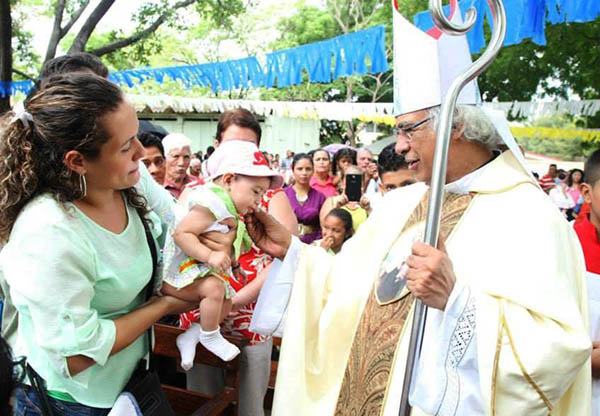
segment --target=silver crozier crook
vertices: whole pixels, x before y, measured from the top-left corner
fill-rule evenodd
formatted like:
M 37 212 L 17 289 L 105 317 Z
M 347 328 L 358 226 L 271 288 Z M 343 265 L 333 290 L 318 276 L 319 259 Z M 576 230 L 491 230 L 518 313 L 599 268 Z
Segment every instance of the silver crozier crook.
M 447 161 L 453 115 L 459 94 L 464 86 L 483 72 L 494 60 L 503 44 L 506 31 L 506 16 L 502 0 L 486 0 L 492 12 L 493 26 L 491 40 L 483 54 L 462 74 L 453 81 L 442 104 L 439 119 L 430 187 L 430 193 L 425 232 L 424 242 L 433 247 L 437 246 L 442 205 L 447 166 Z M 411 410 L 408 399 L 411 385 L 420 354 L 427 313 L 427 307 L 417 299 L 415 303 L 411 335 L 401 398 L 399 416 L 409 416 Z M 449 21 L 442 11 L 442 0 L 429 0 L 429 6 L 436 26 L 445 33 L 451 35 L 463 35 L 472 28 L 476 20 L 476 9 L 470 8 L 467 13 L 464 25 L 458 25 Z

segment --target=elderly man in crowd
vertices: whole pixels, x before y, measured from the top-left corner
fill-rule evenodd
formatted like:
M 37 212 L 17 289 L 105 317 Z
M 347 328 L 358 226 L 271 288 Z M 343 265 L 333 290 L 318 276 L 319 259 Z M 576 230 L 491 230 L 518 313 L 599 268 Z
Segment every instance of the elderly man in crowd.
M 179 198 L 186 184 L 192 182 L 196 179 L 186 173 L 191 161 L 191 142 L 189 138 L 183 134 L 179 133 L 171 133 L 165 137 L 162 141 L 166 158 L 166 166 L 165 179 L 163 185 L 177 200 Z
M 302 244 L 262 211 L 247 217 L 248 229 L 254 241 L 268 253 L 282 259 L 264 285 L 252 328 L 268 331 L 276 326 L 283 310 L 287 310 L 273 409 L 274 414 L 356 415 L 367 409 L 374 414 L 398 414 L 411 328 L 411 310 L 417 298 L 429 307 L 420 361 L 410 399 L 414 414 L 447 414 L 556 415 L 590 414 L 590 341 L 587 331 L 587 308 L 581 251 L 570 227 L 511 151 L 496 152 L 501 140 L 493 124 L 478 107 L 458 106 L 454 114 L 438 249 L 422 243 L 433 162 L 439 107 L 399 112 L 396 120 L 397 138 L 396 151 L 404 156 L 418 183 L 388 194 L 375 212 L 335 258 L 320 249 Z
M 377 167 L 372 152 L 364 147 L 357 150 L 357 164 L 363 173 L 363 192 L 369 197 L 378 194 L 377 177 L 378 176 Z

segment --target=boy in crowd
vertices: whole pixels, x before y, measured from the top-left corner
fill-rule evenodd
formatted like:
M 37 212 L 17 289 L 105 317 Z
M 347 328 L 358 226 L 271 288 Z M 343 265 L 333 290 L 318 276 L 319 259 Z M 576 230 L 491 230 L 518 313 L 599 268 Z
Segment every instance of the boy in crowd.
M 378 165 L 379 183 L 379 193 L 369 195 L 367 200 L 364 196 L 361 200 L 361 204 L 370 213 L 377 205 L 382 197 L 387 193 L 395 189 L 415 183 L 416 181 L 413 175 L 413 172 L 408 169 L 408 164 L 402 155 L 396 153 L 395 148 L 396 143 L 392 143 L 384 148 L 379 155 L 377 161 Z
M 579 238 L 584 254 L 588 279 L 588 288 L 590 319 L 591 338 L 593 342 L 592 359 L 592 414 L 600 414 L 600 150 L 596 150 L 585 163 L 585 181 L 580 188 L 585 201 L 589 206 L 589 213 L 581 213 L 574 228 Z
M 395 143 L 392 143 L 384 148 L 380 154 L 378 160 L 378 169 L 380 181 L 379 185 L 381 194 L 384 195 L 389 191 L 415 183 L 416 181 L 413 175 L 413 172 L 409 170 L 408 165 L 403 156 L 395 152 Z

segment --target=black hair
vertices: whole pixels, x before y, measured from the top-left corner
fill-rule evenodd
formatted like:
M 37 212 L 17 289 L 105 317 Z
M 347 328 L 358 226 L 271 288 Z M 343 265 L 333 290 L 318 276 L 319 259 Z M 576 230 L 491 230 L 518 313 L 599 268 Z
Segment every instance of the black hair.
M 584 174 L 585 182 L 593 187 L 600 178 L 600 150 L 595 150 L 585 162 Z
M 106 79 L 93 74 L 79 72 L 52 77 L 44 88 L 37 92 L 24 106 L 30 117 L 29 123 L 15 122 L 0 131 L 0 182 L 0 242 L 5 243 L 22 208 L 37 195 L 48 193 L 61 203 L 77 200 L 85 196 L 85 189 L 81 185 L 80 175 L 68 168 L 63 161 L 65 154 L 75 149 L 88 160 L 93 161 L 99 159 L 102 146 L 110 140 L 106 116 L 117 111 L 125 99 L 121 90 L 114 84 Z M 148 211 L 146 200 L 134 186 L 121 191 L 126 197 L 128 203 L 144 218 Z
M 221 143 L 223 134 L 230 126 L 234 125 L 243 128 L 247 128 L 251 130 L 256 134 L 257 140 L 257 146 L 260 145 L 262 130 L 260 124 L 254 115 L 249 111 L 243 108 L 234 109 L 225 111 L 220 117 L 217 126 L 216 139 L 218 143 Z
M 34 85 L 23 102 L 27 103 L 41 88 L 43 88 L 51 78 L 69 73 L 80 72 L 88 70 L 101 77 L 107 78 L 109 73 L 108 69 L 96 55 L 85 52 L 76 53 L 65 55 L 48 60 L 43 65 L 38 79 L 34 81 Z
M 575 172 L 579 172 L 581 175 L 581 177 L 580 184 L 584 182 L 584 177 L 585 179 L 584 172 L 580 169 L 575 168 L 570 171 L 567 180 L 567 185 L 568 187 L 572 187 L 573 185 L 573 175 Z
M 357 163 L 357 152 L 350 148 L 340 148 L 335 154 L 333 160 L 332 172 L 334 176 L 338 173 L 338 164 L 339 160 L 345 157 L 351 158 L 352 162 L 351 164 L 356 165 Z
M 13 361 L 11 349 L 7 342 L 0 336 L 0 415 L 4 416 L 13 415 L 10 403 L 10 399 L 14 389 L 21 384 L 24 374 L 24 366 L 25 360 Z
M 306 153 L 299 153 L 294 156 L 291 167 L 292 167 L 292 171 L 293 170 L 296 164 L 301 160 L 305 159 L 309 161 L 312 167 L 313 165 L 313 161 L 311 156 L 310 156 Z
M 205 161 L 209 157 L 214 153 L 215 149 L 213 146 L 208 146 L 206 150 L 205 159 Z
M 46 61 L 42 67 L 40 74 L 40 79 L 42 86 L 44 85 L 46 80 L 52 76 L 75 72 L 80 72 L 86 70 L 92 71 L 95 74 L 104 78 L 107 78 L 109 73 L 108 69 L 97 56 L 86 52 L 80 52 L 61 56 Z
M 408 169 L 408 164 L 403 156 L 395 152 L 395 143 L 392 143 L 384 148 L 379 155 L 378 160 L 378 172 L 380 178 L 384 173 L 391 172 L 395 172 L 401 169 Z
M 345 235 L 344 242 L 352 236 L 354 232 L 353 225 L 353 220 L 351 215 L 348 211 L 341 208 L 335 208 L 328 213 L 325 218 L 329 216 L 333 216 L 341 220 L 344 225 Z
M 165 156 L 164 147 L 160 139 L 154 134 L 150 132 L 142 132 L 137 135 L 138 139 L 141 143 L 144 148 L 157 147 L 163 157 Z

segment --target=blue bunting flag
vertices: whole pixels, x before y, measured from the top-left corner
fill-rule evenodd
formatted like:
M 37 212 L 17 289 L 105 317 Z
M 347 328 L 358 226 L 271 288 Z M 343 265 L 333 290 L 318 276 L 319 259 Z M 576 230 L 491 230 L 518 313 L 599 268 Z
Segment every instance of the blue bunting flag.
M 277 87 L 284 87 L 301 83 L 303 70 L 307 73 L 310 82 L 328 83 L 337 78 L 355 74 L 378 73 L 387 71 L 388 65 L 385 53 L 385 31 L 383 26 L 377 26 L 368 29 L 340 36 L 327 40 L 313 43 L 271 53 L 267 55 L 266 68 L 262 68 L 256 56 L 241 59 L 195 65 L 158 68 L 143 68 L 111 72 L 108 79 L 118 84 L 131 87 L 144 81 L 152 79 L 162 84 L 166 78 L 179 81 L 187 87 L 196 86 L 210 87 L 215 92 L 242 88 L 273 87 L 276 79 Z M 29 81 L 8 83 L 0 83 L 0 95 L 13 94 L 20 92 L 27 94 L 34 84 Z
M 526 39 L 530 39 L 538 45 L 546 45 L 545 29 L 547 23 L 554 24 L 574 22 L 582 23 L 594 20 L 600 15 L 600 0 L 504 0 L 507 18 L 507 29 L 504 46 L 517 44 Z M 484 20 L 491 24 L 491 12 L 486 0 L 462 0 L 459 4 L 464 17 L 469 7 L 474 7 L 477 11 L 477 19 L 473 28 L 467 33 L 467 37 L 471 52 L 476 53 L 485 47 L 484 30 Z M 424 11 L 414 16 L 414 24 L 422 30 L 427 31 L 433 27 L 433 22 L 429 11 Z M 445 10 L 448 14 L 448 5 Z

